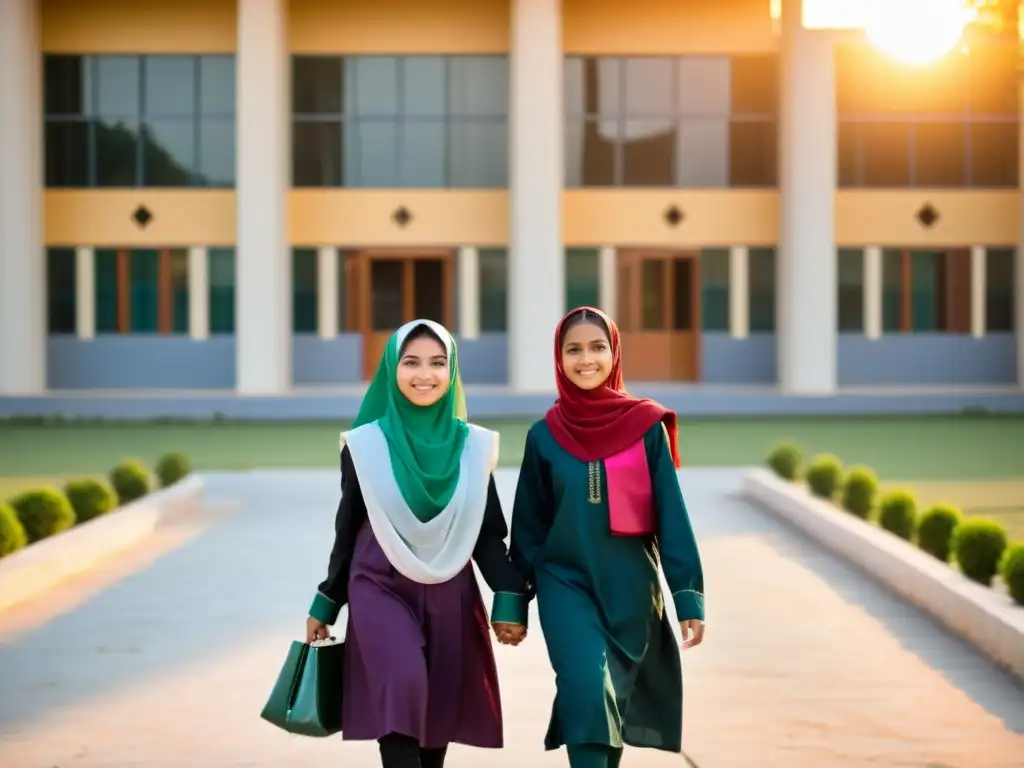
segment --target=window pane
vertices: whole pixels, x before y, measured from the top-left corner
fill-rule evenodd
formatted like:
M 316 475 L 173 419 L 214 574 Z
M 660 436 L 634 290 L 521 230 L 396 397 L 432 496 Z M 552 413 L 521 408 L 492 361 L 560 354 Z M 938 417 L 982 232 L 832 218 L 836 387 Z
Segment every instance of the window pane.
M 188 334 L 189 330 L 188 253 L 187 249 L 177 248 L 170 251 L 171 267 L 172 332 L 176 334 Z
M 348 58 L 349 66 L 344 70 L 346 91 L 355 95 L 352 100 L 346 98 L 345 111 L 363 116 L 388 117 L 396 116 L 400 113 L 398 77 L 399 66 L 397 57 L 383 56 L 354 56 Z
M 95 104 L 89 106 L 96 110 L 89 113 L 116 123 L 116 118 L 127 118 L 136 119 L 140 113 L 140 85 L 141 81 L 140 66 L 140 58 L 133 56 L 96 56 L 94 60 L 94 71 L 97 87 Z
M 236 149 L 235 142 L 236 134 L 234 118 L 200 118 L 199 125 L 198 172 L 193 179 L 194 184 L 217 188 L 231 188 L 235 186 L 236 178 Z
M 622 95 L 624 86 L 623 77 L 624 64 L 622 60 L 609 57 L 585 57 L 570 59 L 565 70 L 565 89 L 566 113 L 571 116 L 597 116 L 614 121 L 624 110 Z
M 624 126 L 622 147 L 623 159 L 623 184 L 627 186 L 673 186 L 675 179 L 677 133 L 671 118 L 659 120 L 628 120 Z
M 1020 299 L 1014 295 L 1015 278 L 1014 249 L 989 249 L 987 252 L 985 314 L 987 332 L 1014 332 L 1014 323 L 1015 301 Z
M 673 283 L 674 305 L 671 309 L 672 317 L 671 329 L 677 331 L 693 331 L 696 319 L 693 303 L 694 289 L 694 260 L 687 258 L 676 258 L 664 263 L 672 269 L 668 277 Z
M 338 122 L 304 122 L 297 120 L 293 123 L 292 138 L 293 187 L 337 187 L 342 185 L 342 147 L 343 137 L 342 124 Z
M 506 248 L 481 248 L 478 253 L 479 261 L 479 315 L 481 332 L 505 332 L 507 328 L 507 312 L 508 280 L 507 269 L 508 261 Z
M 371 265 L 371 330 L 376 331 L 393 331 L 406 322 L 404 311 L 404 292 L 405 262 L 398 260 L 372 260 Z
M 447 160 L 445 151 L 446 139 L 445 123 L 439 119 L 435 121 L 406 121 L 400 125 L 401 135 L 400 155 L 401 171 L 401 186 L 415 188 L 438 188 L 445 187 L 447 182 L 446 174 Z
M 448 114 L 456 116 L 503 117 L 508 114 L 509 94 L 509 69 L 507 56 L 460 56 L 448 58 Z
M 842 248 L 837 253 L 838 263 L 837 267 L 838 275 L 838 331 L 843 332 L 864 332 L 864 253 L 862 249 Z
M 156 187 L 182 187 L 191 185 L 196 164 L 195 123 L 193 119 L 180 119 L 167 118 L 147 121 L 142 130 L 143 152 L 143 186 Z
M 1019 126 L 1015 121 L 1004 123 L 975 123 L 968 126 L 970 138 L 970 159 L 971 183 L 972 187 L 1016 188 L 1018 184 Z
M 641 330 L 649 331 L 667 330 L 665 320 L 665 281 L 671 278 L 666 274 L 667 259 L 644 259 L 641 266 Z
M 883 280 L 882 292 L 883 306 L 883 333 L 898 333 L 903 331 L 903 311 L 902 307 L 903 285 L 903 255 L 901 251 L 885 249 L 882 254 Z
M 966 185 L 966 159 L 967 155 L 966 138 L 967 133 L 965 124 L 961 122 L 937 122 L 935 123 L 918 123 L 913 130 L 915 171 L 914 186 L 952 187 L 961 187 Z
M 678 150 L 676 180 L 680 187 L 727 187 L 730 181 L 730 165 L 731 135 L 729 119 L 725 117 L 682 118 L 678 126 Z
M 776 124 L 772 122 L 740 122 L 734 120 L 729 127 L 729 184 L 733 187 L 775 187 L 777 183 L 777 141 Z
M 97 333 L 118 333 L 118 282 L 117 251 L 108 249 L 97 249 L 94 256 L 95 260 L 95 320 Z
M 398 141 L 398 122 L 393 120 L 385 121 L 373 121 L 363 120 L 354 124 L 349 121 L 344 124 L 344 159 L 343 174 L 344 186 L 351 187 L 395 188 L 400 186 L 397 157 Z
M 413 295 L 414 302 L 413 313 L 415 317 L 427 319 L 443 324 L 445 322 L 444 311 L 444 262 L 439 259 L 415 259 L 413 263 Z
M 707 248 L 701 250 L 700 263 L 702 282 L 701 308 L 702 312 L 701 327 L 703 331 L 729 331 L 729 293 L 730 271 L 730 250 L 723 248 Z
M 625 59 L 623 65 L 625 108 L 624 113 L 627 118 L 638 118 L 670 116 L 674 113 L 673 95 L 675 82 L 675 61 L 668 58 L 641 57 Z
M 349 311 L 349 290 L 348 259 L 358 257 L 355 253 L 337 249 L 336 253 L 338 262 L 337 273 L 337 305 L 338 311 L 336 321 L 339 332 L 353 331 L 358 329 L 350 326 L 348 315 Z
M 439 117 L 445 115 L 446 99 L 446 65 L 445 58 L 441 56 L 409 56 L 401 59 L 401 85 L 403 113 L 408 116 L 419 117 Z
M 95 120 L 91 125 L 96 187 L 136 187 L 140 183 L 138 124 L 133 121 L 110 124 Z
M 82 116 L 88 114 L 87 88 L 88 58 L 81 56 L 46 55 L 44 62 L 45 115 Z
M 730 91 L 731 103 L 731 112 L 735 114 L 775 116 L 778 112 L 779 98 L 779 60 L 777 55 L 762 55 L 733 56 L 730 63 L 731 85 Z
M 45 170 L 47 187 L 88 187 L 88 123 L 82 120 L 74 122 L 47 122 L 45 128 Z
M 200 77 L 200 114 L 207 115 L 233 116 L 236 112 L 236 80 L 235 57 L 231 55 L 208 55 L 199 57 Z
M 345 68 L 345 60 L 339 57 L 292 56 L 292 112 L 296 115 L 320 115 L 324 114 L 339 115 L 343 112 L 343 91 Z
M 47 253 L 47 276 L 48 332 L 52 334 L 76 334 L 76 253 L 74 248 L 48 248 Z
M 159 269 L 159 255 L 156 250 L 148 249 L 131 250 L 130 280 L 131 332 L 136 333 L 152 333 L 158 331 L 159 305 L 158 275 Z
M 567 120 L 565 126 L 565 183 L 567 187 L 609 186 L 614 185 L 616 177 L 616 159 L 617 149 L 615 141 L 616 127 L 615 122 L 594 120 Z
M 209 306 L 210 334 L 233 334 L 235 329 L 235 248 L 209 248 L 208 253 Z
M 865 123 L 860 126 L 863 151 L 863 185 L 878 187 L 892 186 L 905 187 L 910 186 L 910 123 Z
M 144 81 L 144 98 L 145 114 L 150 117 L 171 116 L 191 116 L 195 114 L 197 103 L 196 85 L 197 75 L 197 60 L 191 56 L 148 56 L 143 59 Z
M 566 286 L 566 311 L 579 306 L 597 306 L 599 301 L 598 292 L 598 250 L 593 248 L 567 248 L 565 252 Z
M 730 113 L 731 99 L 731 63 L 729 58 L 724 56 L 687 56 L 679 59 L 677 93 L 676 97 L 678 112 L 685 117 L 728 117 Z
M 318 324 L 317 261 L 317 250 L 309 248 L 297 248 L 292 250 L 293 312 L 293 333 L 313 333 L 317 331 Z
M 751 332 L 774 332 L 775 325 L 775 248 L 750 248 L 749 253 L 749 277 L 750 285 L 749 308 L 749 328 Z
M 508 134 L 507 123 L 503 120 L 452 120 L 448 126 L 448 160 L 451 173 L 450 186 L 458 188 L 504 188 L 508 186 Z

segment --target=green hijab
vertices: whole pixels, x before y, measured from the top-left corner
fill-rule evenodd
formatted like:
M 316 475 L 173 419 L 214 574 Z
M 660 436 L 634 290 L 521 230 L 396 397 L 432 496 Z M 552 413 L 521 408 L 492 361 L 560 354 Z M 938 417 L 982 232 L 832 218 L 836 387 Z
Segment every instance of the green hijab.
M 414 515 L 423 522 L 429 521 L 442 511 L 451 500 L 459 480 L 461 455 L 469 430 L 466 423 L 466 404 L 460 376 L 455 340 L 445 327 L 431 320 L 414 320 L 401 327 L 389 339 L 376 372 L 365 395 L 353 426 L 358 427 L 376 421 L 386 438 L 395 478 L 403 496 Z M 450 384 L 443 396 L 433 405 L 415 406 L 400 391 L 397 381 L 398 364 L 405 341 L 413 330 L 424 325 L 440 339 L 446 350 L 449 364 Z

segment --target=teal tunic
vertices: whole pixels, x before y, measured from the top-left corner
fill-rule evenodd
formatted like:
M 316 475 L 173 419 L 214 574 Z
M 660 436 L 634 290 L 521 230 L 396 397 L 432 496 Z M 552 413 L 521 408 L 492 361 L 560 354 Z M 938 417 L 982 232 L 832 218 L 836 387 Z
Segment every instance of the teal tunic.
M 565 744 L 629 745 L 681 752 L 682 678 L 678 647 L 666 613 L 658 576 L 659 556 L 679 620 L 704 618 L 703 576 L 701 562 L 663 427 L 657 423 L 644 437 L 659 527 L 656 537 L 617 537 L 610 534 L 607 486 L 603 463 L 578 461 L 559 446 L 543 420 L 529 430 L 516 494 L 511 529 L 510 555 L 536 589 L 539 615 L 558 689 L 544 746 L 551 751 Z

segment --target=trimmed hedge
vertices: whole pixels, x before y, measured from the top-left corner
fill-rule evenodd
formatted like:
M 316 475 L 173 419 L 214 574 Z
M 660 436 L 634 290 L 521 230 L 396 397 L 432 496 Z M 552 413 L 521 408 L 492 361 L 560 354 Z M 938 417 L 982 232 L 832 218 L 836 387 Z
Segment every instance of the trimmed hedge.
M 0 503 L 0 558 L 13 553 L 25 547 L 28 543 L 28 536 L 14 509 L 10 505 Z
M 962 572 L 970 579 L 988 587 L 999 570 L 999 565 L 1007 545 L 1007 539 L 1005 528 L 997 522 L 981 518 L 970 518 L 960 523 L 953 536 L 953 546 L 956 560 Z
M 780 443 L 775 446 L 768 455 L 767 465 L 777 476 L 790 481 L 795 481 L 801 477 L 803 466 L 803 456 L 798 447 L 791 443 Z
M 191 468 L 189 460 L 182 452 L 171 452 L 161 457 L 154 470 L 163 488 L 168 487 L 180 481 L 190 474 Z
M 962 519 L 962 515 L 959 509 L 949 505 L 936 505 L 924 512 L 917 525 L 917 543 L 920 548 L 943 562 L 949 562 L 953 544 L 953 537 Z
M 843 465 L 837 457 L 828 454 L 816 456 L 806 471 L 806 482 L 812 494 L 820 498 L 832 500 L 843 483 Z
M 110 473 L 110 482 L 118 497 L 119 505 L 123 506 L 144 496 L 151 491 L 151 480 L 148 470 L 142 462 L 134 459 L 126 459 L 114 467 Z
M 843 508 L 861 519 L 868 519 L 870 513 L 874 506 L 879 484 L 876 475 L 869 467 L 855 467 L 849 471 L 844 482 L 841 501 Z
M 13 508 L 31 543 L 56 534 L 72 527 L 76 522 L 74 510 L 68 500 L 61 491 L 53 488 L 43 488 L 24 492 L 13 498 L 10 503 Z
M 81 478 L 68 481 L 64 488 L 64 492 L 75 512 L 78 523 L 83 523 L 110 512 L 117 507 L 118 497 L 110 485 L 105 482 L 91 478 Z
M 1011 544 L 1006 549 L 1000 562 L 999 573 L 1012 599 L 1019 605 L 1024 606 L 1024 541 Z
M 882 528 L 908 541 L 913 537 L 917 515 L 915 496 L 909 492 L 904 490 L 897 490 L 886 494 L 880 502 L 878 522 Z

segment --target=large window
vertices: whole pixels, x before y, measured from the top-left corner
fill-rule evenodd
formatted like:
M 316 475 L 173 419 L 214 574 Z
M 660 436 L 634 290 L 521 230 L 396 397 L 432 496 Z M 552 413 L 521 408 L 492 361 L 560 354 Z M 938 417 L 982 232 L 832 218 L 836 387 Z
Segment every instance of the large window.
M 774 332 L 776 325 L 775 297 L 776 293 L 776 252 L 773 247 L 749 248 L 749 265 L 748 269 L 749 283 L 749 331 L 754 332 Z
M 188 332 L 189 297 L 188 292 L 188 250 L 183 248 L 168 249 L 96 249 L 95 254 L 95 316 L 97 333 L 141 333 L 184 334 Z
M 837 48 L 838 182 L 841 187 L 877 187 L 1016 188 L 1018 181 L 1018 46 L 1012 38 L 1008 41 L 989 41 L 972 45 L 967 52 L 955 51 L 938 62 L 924 67 L 902 66 L 867 46 L 844 46 Z
M 76 253 L 74 248 L 48 248 L 47 253 L 47 286 L 48 330 L 49 334 L 74 334 L 76 330 Z
M 1015 301 L 1021 298 L 1014 295 L 1015 277 L 1015 251 L 1011 248 L 998 249 L 992 248 L 987 251 L 985 303 L 986 330 L 990 332 L 1014 332 Z
M 209 288 L 208 298 L 209 330 L 211 334 L 235 334 L 235 295 L 236 289 L 235 248 L 209 248 L 208 253 L 208 278 Z
M 294 248 L 292 252 L 292 329 L 294 333 L 315 333 L 318 328 L 318 279 L 317 250 L 313 248 Z
M 702 331 L 730 331 L 729 317 L 730 250 L 725 248 L 710 248 L 701 250 L 700 267 L 702 282 L 701 313 L 702 313 L 701 326 Z
M 935 251 L 888 249 L 883 251 L 883 331 L 889 333 L 969 333 L 971 325 L 971 282 L 972 276 L 969 249 L 962 249 Z
M 479 319 L 481 332 L 503 332 L 507 331 L 508 253 L 506 248 L 480 248 L 478 252 L 479 260 Z
M 642 57 L 627 58 L 567 57 L 564 62 L 565 128 L 565 186 L 716 187 L 774 187 L 777 183 L 776 121 L 778 108 L 777 59 L 772 55 L 746 56 Z
M 837 252 L 838 264 L 837 328 L 841 332 L 851 332 L 864 333 L 864 249 L 842 248 Z
M 565 279 L 565 312 L 579 306 L 599 306 L 599 248 L 570 248 L 564 249 Z
M 233 187 L 235 183 L 235 67 L 234 56 L 80 56 L 48 55 L 45 59 L 45 150 L 46 182 L 48 187 Z
M 506 56 L 452 56 L 360 56 L 330 57 L 294 56 L 292 61 L 293 185 L 297 187 L 425 188 L 506 188 L 508 175 L 508 61 Z

